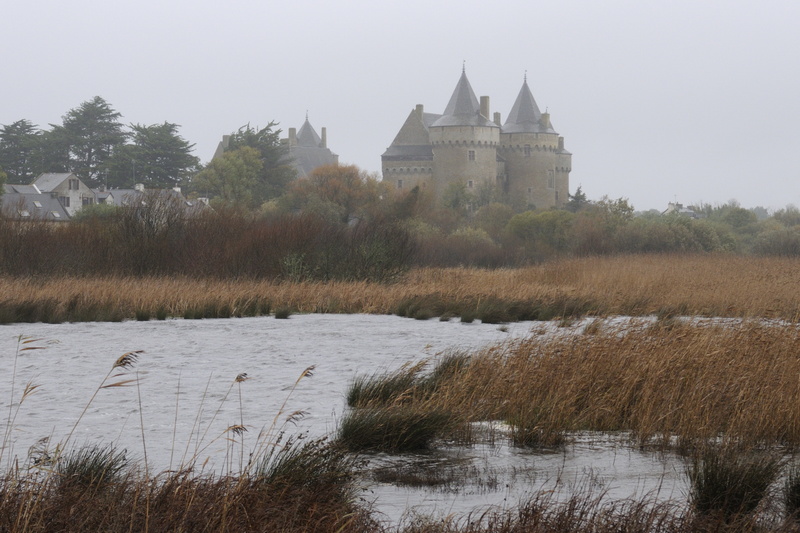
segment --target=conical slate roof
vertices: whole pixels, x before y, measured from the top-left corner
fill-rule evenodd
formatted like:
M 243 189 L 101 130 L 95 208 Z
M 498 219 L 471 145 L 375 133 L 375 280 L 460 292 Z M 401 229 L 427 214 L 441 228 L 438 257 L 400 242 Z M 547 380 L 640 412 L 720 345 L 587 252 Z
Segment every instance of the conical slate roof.
M 544 128 L 541 123 L 542 114 L 525 79 L 523 85 L 502 129 L 502 133 L 556 133 L 551 126 Z
M 487 118 L 480 115 L 480 104 L 468 80 L 464 69 L 462 69 L 462 74 L 456 87 L 442 116 L 432 124 L 433 127 L 442 126 L 483 126 L 496 127 L 498 126 Z
M 320 137 L 311 125 L 307 116 L 305 122 L 297 133 L 297 146 L 314 147 L 321 147 L 322 141 Z

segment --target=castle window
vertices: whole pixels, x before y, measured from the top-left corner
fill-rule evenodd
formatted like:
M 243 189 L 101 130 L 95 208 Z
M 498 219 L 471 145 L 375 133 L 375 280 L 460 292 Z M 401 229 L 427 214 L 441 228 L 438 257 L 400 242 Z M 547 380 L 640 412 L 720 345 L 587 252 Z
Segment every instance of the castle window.
M 473 180 L 469 180 L 467 183 L 467 187 L 471 189 L 472 188 L 474 187 L 474 182 Z
M 552 170 L 548 170 L 548 188 L 554 189 L 554 171 Z
M 400 179 L 398 180 L 397 181 L 397 189 L 402 189 L 403 187 L 403 181 L 404 180 Z
M 559 193 L 556 189 L 555 194 L 555 202 L 558 203 L 559 199 Z
M 475 161 L 475 151 L 473 150 L 469 150 L 468 153 L 468 157 L 470 161 Z
M 531 196 L 533 191 L 532 187 L 528 187 L 527 190 L 528 195 Z
M 524 156 L 526 157 L 530 157 L 531 155 L 531 145 L 527 144 L 524 147 Z

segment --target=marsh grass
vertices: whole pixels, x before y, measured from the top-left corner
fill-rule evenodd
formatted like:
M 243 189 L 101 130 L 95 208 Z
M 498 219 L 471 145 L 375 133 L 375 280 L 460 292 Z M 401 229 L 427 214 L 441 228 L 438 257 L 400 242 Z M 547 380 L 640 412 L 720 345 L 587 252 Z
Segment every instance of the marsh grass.
M 84 414 L 97 400 L 99 391 L 138 385 L 138 374 L 133 373 L 142 352 L 133 350 L 118 357 L 95 390 L 65 438 L 52 447 L 45 438 L 30 450 L 29 462 L 21 467 L 19 461 L 12 461 L 0 477 L 0 531 L 18 532 L 139 531 L 374 531 L 379 526 L 369 515 L 368 506 L 358 507 L 354 479 L 363 462 L 338 445 L 323 439 L 306 439 L 302 436 L 286 437 L 286 426 L 302 414 L 285 412 L 286 401 L 271 423 L 261 430 L 248 464 L 240 462 L 239 469 L 216 473 L 195 472 L 199 449 L 175 470 L 170 469 L 154 476 L 148 472 L 145 447 L 144 465 L 129 462 L 127 450 L 119 450 L 113 445 L 87 445 L 72 449 L 70 441 Z M 15 359 L 39 347 L 39 340 L 20 337 Z M 250 378 L 241 372 L 232 382 L 229 392 L 238 386 L 241 417 L 241 384 Z M 9 409 L 7 435 L 12 432 L 20 401 Z M 235 424 L 213 442 L 245 429 L 244 424 Z M 291 391 L 314 371 L 311 366 L 301 374 Z M 198 428 L 198 446 L 206 440 L 208 429 Z M 33 391 L 29 385 L 22 392 L 22 399 Z M 2 450 L 9 444 L 5 434 Z
M 695 453 L 688 471 L 690 483 L 690 501 L 692 509 L 702 519 L 710 519 L 715 522 L 721 521 L 727 523 L 744 520 L 754 514 L 760 503 L 766 496 L 770 487 L 776 479 L 781 467 L 781 459 L 774 453 L 751 449 L 743 450 L 737 446 L 723 443 L 706 445 Z
M 350 410 L 343 417 L 339 423 L 336 441 L 351 452 L 369 451 L 403 453 L 430 449 L 435 441 L 446 435 L 456 427 L 457 421 L 451 413 L 425 408 L 416 408 L 408 406 L 392 406 L 388 407 L 364 407 Z
M 129 466 L 126 450 L 118 450 L 112 445 L 99 446 L 95 445 L 88 445 L 65 453 L 56 463 L 55 470 L 60 490 L 75 490 L 93 492 L 99 492 L 122 481 Z
M 274 315 L 276 319 L 287 319 L 291 316 L 292 312 L 289 306 L 280 306 L 275 309 Z
M 469 356 L 464 353 L 453 352 L 444 355 L 430 372 L 426 372 L 427 360 L 413 365 L 406 365 L 394 372 L 356 377 L 349 387 L 346 397 L 350 409 L 339 423 L 337 440 L 352 451 L 368 450 L 373 451 L 405 452 L 429 449 L 436 440 L 451 438 L 463 441 L 467 440 L 468 429 L 461 418 L 448 410 L 439 408 L 436 403 L 431 403 L 442 384 L 464 370 L 469 364 Z
M 794 320 L 800 316 L 800 292 L 789 290 L 800 276 L 800 263 L 793 259 L 706 255 L 639 255 L 564 259 L 518 269 L 421 268 L 409 271 L 395 283 L 338 280 L 293 282 L 272 277 L 209 277 L 153 276 L 83 277 L 54 275 L 50 277 L 2 276 L 0 282 L 0 323 L 59 321 L 115 321 L 135 318 L 137 310 L 174 317 L 200 318 L 270 315 L 271 302 L 279 302 L 299 313 L 325 312 L 394 314 L 411 317 L 460 317 L 465 323 L 480 318 L 490 321 L 543 320 L 568 317 L 622 315 L 761 317 Z
M 788 516 L 796 521 L 800 521 L 800 467 L 795 463 L 788 468 L 784 479 L 783 492 L 783 497 L 785 509 Z

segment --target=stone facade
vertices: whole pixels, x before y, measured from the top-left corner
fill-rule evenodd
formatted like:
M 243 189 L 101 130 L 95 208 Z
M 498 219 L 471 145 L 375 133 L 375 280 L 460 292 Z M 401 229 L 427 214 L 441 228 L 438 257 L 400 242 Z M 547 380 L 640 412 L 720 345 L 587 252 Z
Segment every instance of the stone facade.
M 571 153 L 564 148 L 564 140 L 553 128 L 549 114 L 540 111 L 525 80 L 506 122 L 501 124 L 501 114 L 495 112 L 491 120 L 489 97 L 476 98 L 464 71 L 443 114 L 425 113 L 421 104 L 411 112 L 392 143 L 382 156 L 383 179 L 399 189 L 411 189 L 415 187 L 432 192 L 439 199 L 450 186 L 461 185 L 473 192 L 497 190 L 510 204 L 540 208 L 563 206 L 568 200 Z

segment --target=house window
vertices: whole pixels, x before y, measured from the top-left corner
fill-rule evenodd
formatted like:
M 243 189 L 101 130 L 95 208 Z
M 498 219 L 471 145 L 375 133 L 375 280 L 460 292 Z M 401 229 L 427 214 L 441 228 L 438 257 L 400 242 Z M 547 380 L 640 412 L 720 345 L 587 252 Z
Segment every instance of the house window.
M 403 180 L 401 179 L 399 180 L 397 180 L 397 189 L 402 189 L 403 187 Z
M 90 197 L 83 197 L 82 200 L 82 205 L 85 206 L 89 206 L 93 204 L 94 202 L 92 198 Z
M 21 217 L 30 217 L 30 212 L 27 210 L 20 210 L 19 213 Z
M 79 188 L 79 180 L 77 179 L 69 179 L 69 183 L 68 186 L 69 190 L 78 190 Z
M 32 202 L 37 209 L 42 208 L 42 206 L 41 202 L 37 201 Z
M 57 211 L 53 211 L 51 212 L 54 218 L 61 218 L 61 217 L 60 213 L 56 212 Z
M 62 206 L 66 207 L 70 207 L 70 198 L 66 196 L 60 196 L 58 199 Z
M 469 150 L 468 152 L 468 156 L 470 161 L 475 161 L 475 151 L 473 150 Z
M 525 145 L 524 146 L 524 157 L 530 157 L 531 155 L 531 145 L 527 144 Z
M 474 182 L 473 180 L 469 180 L 467 183 L 467 187 L 471 189 L 472 188 L 474 187 Z

